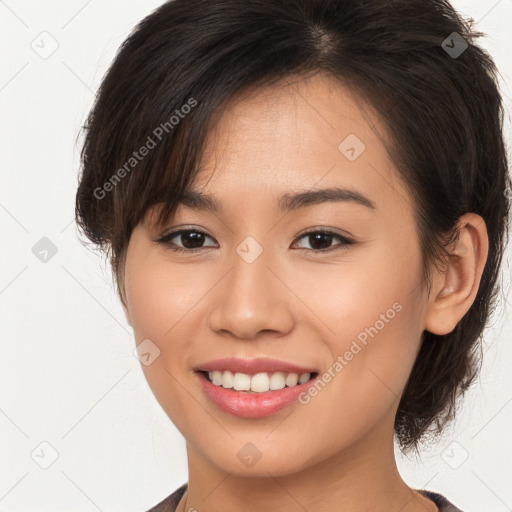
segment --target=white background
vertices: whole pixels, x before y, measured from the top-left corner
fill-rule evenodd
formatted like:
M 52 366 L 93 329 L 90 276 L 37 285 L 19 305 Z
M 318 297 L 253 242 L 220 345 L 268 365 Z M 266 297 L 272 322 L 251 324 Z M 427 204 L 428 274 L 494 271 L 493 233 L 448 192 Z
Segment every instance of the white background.
M 95 92 L 116 51 L 136 23 L 162 2 L 153 0 L 123 2 L 88 0 L 31 2 L 10 0 L 0 1 L 0 32 L 2 55 L 0 62 L 1 152 L 0 220 L 2 233 L 0 276 L 0 301 L 2 316 L 2 336 L 0 422 L 2 461 L 0 468 L 0 511 L 124 511 L 145 511 L 187 481 L 185 442 L 160 407 L 146 383 L 138 360 L 133 356 L 134 340 L 111 282 L 109 265 L 79 243 L 73 218 L 80 145 L 78 133 L 93 100 Z M 399 457 L 400 470 L 410 486 L 443 492 L 465 512 L 502 512 L 512 509 L 511 469 L 512 449 L 512 390 L 510 373 L 512 301 L 508 295 L 510 279 L 510 249 L 505 264 L 503 302 L 484 338 L 484 371 L 464 402 L 457 421 L 439 443 L 423 450 L 421 461 Z M 507 117 L 511 110 L 511 45 L 512 0 L 459 0 L 452 3 L 462 14 L 471 16 L 488 36 L 479 42 L 490 51 L 500 70 Z M 32 252 L 33 246 L 45 236 L 57 247 L 57 253 L 44 264 Z M 56 51 L 44 60 L 32 48 L 44 36 L 46 51 L 58 44 Z M 53 449 L 41 442 L 49 442 L 59 457 L 47 470 L 37 465 L 49 462 Z M 510 119 L 506 119 L 506 141 L 510 149 Z

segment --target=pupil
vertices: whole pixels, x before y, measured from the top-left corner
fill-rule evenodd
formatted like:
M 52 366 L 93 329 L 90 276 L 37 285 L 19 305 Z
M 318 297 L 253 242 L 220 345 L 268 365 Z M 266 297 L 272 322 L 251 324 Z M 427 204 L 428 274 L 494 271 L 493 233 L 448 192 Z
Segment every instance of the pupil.
M 182 243 L 185 248 L 190 249 L 201 247 L 204 242 L 204 236 L 202 233 L 194 232 L 190 232 L 186 233 L 182 233 Z M 332 240 L 332 235 L 327 234 L 323 233 L 309 234 L 310 244 L 314 249 L 321 249 L 330 248 Z
M 194 232 L 187 233 L 182 233 L 182 242 L 184 247 L 188 249 L 199 248 L 202 246 L 204 235 L 200 233 Z M 192 244 L 189 243 L 191 240 Z
M 332 235 L 322 233 L 318 233 L 316 234 L 310 235 L 310 245 L 315 249 L 322 249 L 329 248 L 331 244 L 332 239 Z M 323 238 L 323 241 L 328 243 L 321 244 Z M 318 241 L 320 241 L 320 244 L 317 244 Z M 314 241 L 312 244 L 312 240 Z

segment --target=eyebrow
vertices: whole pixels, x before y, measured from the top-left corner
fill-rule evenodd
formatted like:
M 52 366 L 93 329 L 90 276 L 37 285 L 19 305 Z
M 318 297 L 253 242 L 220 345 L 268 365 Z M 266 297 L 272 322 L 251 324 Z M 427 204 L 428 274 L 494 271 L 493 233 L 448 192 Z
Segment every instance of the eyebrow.
M 333 187 L 329 188 L 308 190 L 284 194 L 278 201 L 278 207 L 281 212 L 288 212 L 302 208 L 327 202 L 351 202 L 366 207 L 371 210 L 377 210 L 375 203 L 357 191 L 338 187 Z M 179 203 L 196 210 L 217 213 L 222 211 L 222 206 L 213 196 L 195 191 L 187 191 L 182 196 Z

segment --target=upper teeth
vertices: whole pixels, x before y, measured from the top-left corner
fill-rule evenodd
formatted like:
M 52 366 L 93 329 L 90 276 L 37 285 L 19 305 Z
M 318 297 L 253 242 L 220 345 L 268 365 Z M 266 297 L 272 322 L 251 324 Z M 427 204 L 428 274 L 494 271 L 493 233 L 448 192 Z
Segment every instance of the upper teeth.
M 266 392 L 270 390 L 278 390 L 282 389 L 286 386 L 291 387 L 308 381 L 311 376 L 310 372 L 301 374 L 277 372 L 271 374 L 265 373 L 259 373 L 251 376 L 247 374 L 237 372 L 233 374 L 231 371 L 220 371 L 217 370 L 208 372 L 209 378 L 215 385 L 234 390 L 241 391 Z

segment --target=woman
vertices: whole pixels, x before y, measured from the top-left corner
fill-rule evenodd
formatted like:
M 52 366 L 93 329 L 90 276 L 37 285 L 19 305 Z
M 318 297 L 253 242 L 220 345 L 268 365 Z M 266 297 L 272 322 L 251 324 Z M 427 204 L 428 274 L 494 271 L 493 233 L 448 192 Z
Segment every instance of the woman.
M 479 35 L 445 1 L 323 0 L 177 0 L 166 3 L 141 22 L 123 45 L 102 84 L 86 128 L 82 172 L 76 200 L 77 222 L 87 237 L 109 252 L 122 304 L 134 334 L 145 377 L 162 408 L 186 439 L 190 479 L 151 511 L 382 510 L 412 512 L 460 510 L 445 497 L 428 490 L 410 488 L 399 475 L 392 446 L 395 435 L 404 451 L 414 450 L 425 436 L 439 435 L 454 415 L 456 400 L 476 377 L 478 346 L 495 298 L 509 211 L 507 165 L 502 132 L 502 109 L 492 59 L 473 42 Z

